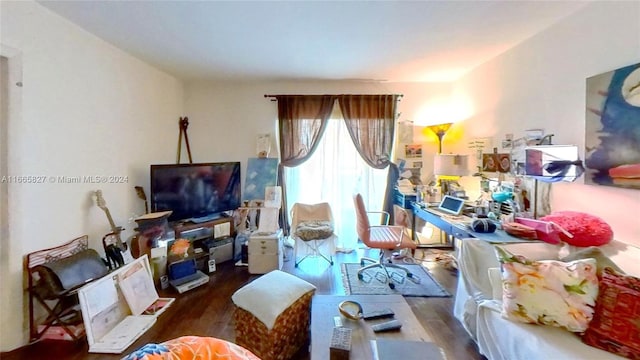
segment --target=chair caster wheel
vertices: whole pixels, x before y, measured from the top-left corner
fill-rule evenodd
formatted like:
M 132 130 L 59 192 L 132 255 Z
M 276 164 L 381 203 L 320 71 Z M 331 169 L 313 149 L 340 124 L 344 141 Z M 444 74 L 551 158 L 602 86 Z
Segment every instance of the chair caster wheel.
M 363 280 L 364 278 L 365 277 L 361 274 L 358 274 L 357 276 L 359 280 Z
M 391 283 L 388 284 L 390 289 L 395 289 L 395 284 Z
M 360 265 L 363 266 L 365 265 L 365 261 L 361 260 Z
M 297 268 L 298 268 L 299 263 L 297 263 L 294 265 L 296 269 Z
M 333 265 L 335 263 L 332 261 L 330 261 L 330 265 Z
M 415 275 L 411 273 L 407 273 L 406 277 L 407 276 L 409 278 L 413 278 L 414 276 Z

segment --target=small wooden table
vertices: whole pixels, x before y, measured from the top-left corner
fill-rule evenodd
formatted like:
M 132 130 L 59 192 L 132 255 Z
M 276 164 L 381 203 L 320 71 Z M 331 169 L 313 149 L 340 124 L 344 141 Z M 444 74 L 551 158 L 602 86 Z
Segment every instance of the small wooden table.
M 329 360 L 330 345 L 334 324 L 334 316 L 340 316 L 344 327 L 352 328 L 352 341 L 350 355 L 350 360 L 363 359 L 369 360 L 373 358 L 370 341 L 378 338 L 423 341 L 429 342 L 431 339 L 415 316 L 409 305 L 401 295 L 357 295 L 345 296 L 315 295 L 312 300 L 311 327 L 311 360 Z M 391 320 L 391 318 L 374 320 L 351 320 L 341 315 L 338 309 L 338 304 L 345 300 L 357 301 L 363 307 L 364 313 L 389 308 L 395 313 L 395 319 L 402 321 L 402 328 L 398 331 L 375 333 L 371 330 L 371 325 Z

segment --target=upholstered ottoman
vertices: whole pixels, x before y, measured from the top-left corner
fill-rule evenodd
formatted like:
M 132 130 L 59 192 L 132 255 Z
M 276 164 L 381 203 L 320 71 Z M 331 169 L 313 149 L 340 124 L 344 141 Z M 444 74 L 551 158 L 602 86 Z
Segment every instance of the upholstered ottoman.
M 315 286 L 293 275 L 275 269 L 241 288 L 232 295 L 232 300 L 236 306 L 234 314 L 236 339 L 235 343 L 251 351 L 263 360 L 279 360 L 290 359 L 309 339 L 311 300 L 315 290 Z

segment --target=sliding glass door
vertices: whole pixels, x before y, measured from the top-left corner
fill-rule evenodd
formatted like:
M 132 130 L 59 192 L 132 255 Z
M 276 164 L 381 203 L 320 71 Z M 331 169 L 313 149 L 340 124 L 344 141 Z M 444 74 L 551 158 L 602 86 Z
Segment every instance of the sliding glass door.
M 309 160 L 297 167 L 285 169 L 288 203 L 286 209 L 290 209 L 295 202 L 308 203 L 328 202 L 332 208 L 338 239 L 336 243 L 337 248 L 351 249 L 355 248 L 357 241 L 355 226 L 355 212 L 353 202 L 353 195 L 360 192 L 363 196 L 368 210 L 381 210 L 383 205 L 387 175 L 388 169 L 377 170 L 370 167 L 363 161 L 352 142 L 345 125 L 337 109 L 330 120 L 324 135 L 318 148 Z

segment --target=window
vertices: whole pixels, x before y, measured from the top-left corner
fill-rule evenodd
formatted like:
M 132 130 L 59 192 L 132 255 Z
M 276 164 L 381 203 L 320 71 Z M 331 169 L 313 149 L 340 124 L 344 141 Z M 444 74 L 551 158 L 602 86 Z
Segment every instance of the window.
M 355 226 L 355 211 L 353 203 L 353 195 L 358 191 L 365 198 L 367 209 L 381 210 L 383 205 L 388 168 L 380 170 L 371 168 L 361 158 L 352 142 L 340 113 L 339 107 L 335 106 L 330 120 L 320 144 L 310 159 L 301 165 L 293 168 L 285 168 L 285 173 L 287 188 L 287 210 L 296 202 L 309 203 L 328 202 L 332 209 L 335 226 L 335 231 L 338 237 L 336 244 L 336 248 L 355 248 L 357 241 Z

